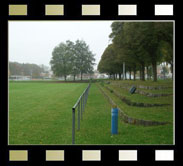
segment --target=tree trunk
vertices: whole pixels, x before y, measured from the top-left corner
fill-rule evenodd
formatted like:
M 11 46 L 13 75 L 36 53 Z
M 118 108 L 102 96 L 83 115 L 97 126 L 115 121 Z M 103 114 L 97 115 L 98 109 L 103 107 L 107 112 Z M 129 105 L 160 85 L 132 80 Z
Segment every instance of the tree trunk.
M 83 73 L 81 71 L 81 81 L 82 79 Z
M 134 82 L 136 79 L 136 68 L 135 66 L 133 70 L 134 74 Z
M 157 62 L 155 60 L 153 63 L 152 61 L 153 74 L 153 81 L 155 81 L 156 83 L 157 79 Z
M 126 69 L 125 72 L 125 80 L 127 80 L 126 73 Z
M 172 79 L 173 81 L 173 63 L 171 63 L 171 67 Z
M 66 76 L 67 78 L 66 74 L 64 77 L 64 78 L 66 82 Z
M 74 82 L 75 80 L 75 74 L 74 76 Z
M 149 67 L 147 65 L 146 68 L 147 80 L 149 80 Z
M 150 75 L 151 72 L 149 68 L 149 66 L 146 67 L 147 73 L 147 79 L 150 80 L 151 80 L 151 73 Z
M 145 81 L 145 71 L 144 73 L 145 69 L 145 66 L 143 62 L 141 68 L 141 73 L 142 81 Z
M 129 78 L 131 81 L 131 69 L 130 67 L 129 71 L 130 73 Z
M 121 73 L 119 73 L 119 80 L 121 80 Z
M 142 75 L 141 68 L 139 72 L 140 76 L 140 80 L 142 80 Z

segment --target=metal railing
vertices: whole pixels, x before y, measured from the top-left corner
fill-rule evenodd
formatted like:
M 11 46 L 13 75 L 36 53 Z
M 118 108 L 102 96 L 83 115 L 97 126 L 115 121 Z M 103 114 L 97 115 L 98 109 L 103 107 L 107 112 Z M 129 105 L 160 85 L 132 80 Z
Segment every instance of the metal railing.
M 84 112 L 88 97 L 88 95 L 91 84 L 89 83 L 88 87 L 87 87 L 79 98 L 76 103 L 73 107 L 72 110 L 72 144 L 75 144 L 75 114 L 77 109 L 78 113 L 78 123 L 77 127 L 78 127 L 77 129 L 79 132 L 80 128 L 80 120 L 84 119 L 83 118 L 83 112 Z

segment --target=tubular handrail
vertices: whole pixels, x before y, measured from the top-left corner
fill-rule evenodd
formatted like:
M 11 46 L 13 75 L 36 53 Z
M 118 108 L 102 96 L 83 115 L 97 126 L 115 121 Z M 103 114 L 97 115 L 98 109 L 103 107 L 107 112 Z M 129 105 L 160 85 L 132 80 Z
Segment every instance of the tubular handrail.
M 89 90 L 91 85 L 90 82 L 87 88 L 86 88 L 78 99 L 75 104 L 72 108 L 72 144 L 75 144 L 75 113 L 77 108 L 78 110 L 78 130 L 80 130 L 80 117 L 82 121 L 82 116 L 85 109 L 85 106 L 87 102 Z

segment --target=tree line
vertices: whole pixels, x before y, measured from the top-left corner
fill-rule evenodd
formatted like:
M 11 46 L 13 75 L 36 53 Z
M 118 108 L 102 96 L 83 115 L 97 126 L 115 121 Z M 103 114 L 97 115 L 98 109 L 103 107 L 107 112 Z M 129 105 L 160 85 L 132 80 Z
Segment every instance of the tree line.
M 153 75 L 153 80 L 157 82 L 157 65 L 163 62 L 165 62 L 171 65 L 171 72 L 173 78 L 173 22 L 113 22 L 111 26 L 112 32 L 109 37 L 112 41 L 112 44 L 108 45 L 103 54 L 99 63 L 98 68 L 99 72 L 103 73 L 107 73 L 115 79 L 119 75 L 120 80 L 123 72 L 123 64 L 125 61 L 125 76 L 128 71 L 130 80 L 133 73 L 133 79 L 136 80 L 136 74 L 139 70 L 141 80 L 145 80 L 145 69 L 149 80 Z
M 84 40 L 77 40 L 74 42 L 67 40 L 65 43 L 63 42 L 59 44 L 59 45 L 55 47 L 52 53 L 52 58 L 50 62 L 51 68 L 55 76 L 62 77 L 66 80 L 68 75 L 72 75 L 74 80 L 75 80 L 76 76 L 79 75 L 80 75 L 80 79 L 82 80 L 83 74 L 89 74 L 93 73 L 93 67 L 95 59 L 94 58 L 95 55 L 90 51 L 89 47 Z
M 40 65 L 27 63 L 9 62 L 9 71 L 8 75 L 11 76 L 15 75 L 28 76 L 32 76 L 32 78 L 41 78 L 41 73 L 48 73 L 48 67 L 44 65 Z

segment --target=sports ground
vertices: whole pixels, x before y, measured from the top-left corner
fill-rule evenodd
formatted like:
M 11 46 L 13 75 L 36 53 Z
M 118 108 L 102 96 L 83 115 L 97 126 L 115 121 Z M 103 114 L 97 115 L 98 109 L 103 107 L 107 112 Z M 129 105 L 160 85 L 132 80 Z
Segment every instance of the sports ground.
M 91 86 L 86 106 L 81 123 L 80 131 L 76 131 L 75 140 L 75 144 L 173 144 L 173 88 L 172 81 L 159 81 L 155 83 L 151 81 L 111 81 L 111 79 L 109 84 L 107 81 L 100 81 L 91 84 Z M 35 81 L 13 82 L 9 82 L 9 144 L 14 144 L 18 145 L 31 144 L 39 145 L 44 144 L 52 144 L 67 145 L 72 143 L 72 107 L 89 83 L 70 83 L 46 82 L 42 81 L 38 82 Z M 103 94 L 100 89 L 113 100 L 124 113 L 133 118 L 152 121 L 167 122 L 165 125 L 147 126 L 125 123 L 119 115 L 118 126 L 118 135 L 111 135 L 111 105 Z M 147 93 L 156 94 L 169 94 L 171 95 L 156 97 L 149 97 L 138 93 L 130 94 L 127 88 L 133 85 L 138 86 L 140 85 L 158 87 L 166 87 L 161 89 L 155 89 L 137 88 L 137 89 Z M 129 105 L 123 102 L 119 97 L 115 95 L 115 91 L 131 101 L 138 103 L 165 104 L 162 106 L 145 107 Z M 77 126 L 77 117 L 76 119 L 76 128 Z

